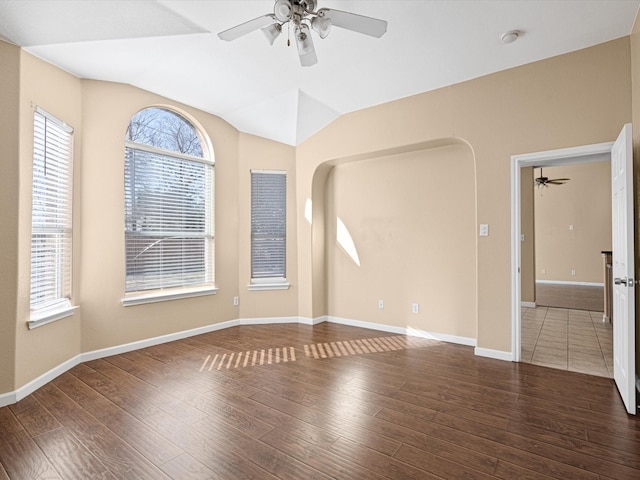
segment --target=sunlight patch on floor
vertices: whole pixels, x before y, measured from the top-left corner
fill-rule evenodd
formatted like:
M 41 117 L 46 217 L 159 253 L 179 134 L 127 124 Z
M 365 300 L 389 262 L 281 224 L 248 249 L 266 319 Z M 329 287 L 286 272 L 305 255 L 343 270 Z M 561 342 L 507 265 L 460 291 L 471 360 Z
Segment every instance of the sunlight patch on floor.
M 359 339 L 316 343 L 303 345 L 302 350 L 306 358 L 315 359 L 323 359 L 363 354 L 385 352 L 423 347 L 434 344 L 433 340 L 416 337 L 398 336 L 372 337 Z M 225 370 L 276 364 L 296 361 L 296 348 L 289 346 L 230 353 L 207 355 L 199 370 L 199 372 Z

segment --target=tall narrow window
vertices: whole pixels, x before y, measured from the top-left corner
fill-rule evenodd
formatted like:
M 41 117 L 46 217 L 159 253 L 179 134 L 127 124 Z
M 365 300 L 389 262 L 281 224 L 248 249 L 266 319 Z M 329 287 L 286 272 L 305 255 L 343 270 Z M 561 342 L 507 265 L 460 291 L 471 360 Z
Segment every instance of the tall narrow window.
M 212 284 L 214 279 L 213 268 L 213 183 L 214 167 L 198 131 L 183 117 L 168 110 L 157 108 L 148 108 L 135 115 L 129 125 L 125 150 L 125 216 L 126 292 Z
M 50 308 L 70 306 L 72 261 L 72 143 L 73 129 L 64 123 L 38 108 L 34 114 L 34 140 L 33 163 L 31 262 L 31 275 L 30 304 L 32 316 Z
M 252 284 L 286 282 L 286 172 L 278 171 L 251 171 L 251 268 Z

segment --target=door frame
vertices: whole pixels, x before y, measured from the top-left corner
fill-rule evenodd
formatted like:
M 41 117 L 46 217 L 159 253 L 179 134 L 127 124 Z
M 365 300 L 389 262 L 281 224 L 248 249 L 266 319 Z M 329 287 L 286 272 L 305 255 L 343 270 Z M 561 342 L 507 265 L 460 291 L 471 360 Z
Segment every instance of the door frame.
M 521 362 L 521 210 L 521 168 L 536 166 L 548 167 L 581 163 L 611 160 L 611 152 L 614 142 L 596 144 L 576 147 L 515 155 L 511 157 L 511 307 L 511 315 L 512 319 L 511 326 L 512 339 L 511 346 L 511 361 Z

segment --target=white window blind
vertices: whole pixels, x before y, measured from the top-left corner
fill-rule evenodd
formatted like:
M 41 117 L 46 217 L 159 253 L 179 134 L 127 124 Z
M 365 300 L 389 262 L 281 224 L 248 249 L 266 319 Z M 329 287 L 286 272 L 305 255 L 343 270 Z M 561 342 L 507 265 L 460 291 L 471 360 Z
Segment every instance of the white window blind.
M 251 171 L 251 273 L 252 279 L 273 278 L 286 278 L 286 172 L 278 171 Z
M 128 143 L 125 149 L 125 235 L 126 257 L 126 292 L 154 289 L 199 285 L 213 282 L 213 165 L 201 158 L 191 158 L 185 155 Z
M 43 309 L 69 300 L 71 295 L 72 245 L 72 139 L 73 129 L 54 117 L 37 108 L 34 114 L 34 139 L 32 205 L 31 264 L 30 306 L 32 311 Z

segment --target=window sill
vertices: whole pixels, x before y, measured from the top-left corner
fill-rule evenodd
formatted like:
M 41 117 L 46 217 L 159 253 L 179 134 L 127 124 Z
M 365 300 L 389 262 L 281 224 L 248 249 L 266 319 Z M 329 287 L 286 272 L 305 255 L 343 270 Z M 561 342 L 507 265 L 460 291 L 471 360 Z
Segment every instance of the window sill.
M 60 304 L 31 313 L 30 319 L 27 323 L 28 328 L 31 330 L 56 321 L 73 315 L 78 308 L 77 306 L 73 306 L 68 300 Z
M 283 290 L 289 289 L 290 285 L 285 278 L 267 278 L 265 279 L 256 279 L 252 280 L 252 283 L 248 285 L 248 291 Z
M 202 296 L 213 295 L 217 293 L 218 289 L 217 287 L 208 287 L 175 289 L 154 291 L 149 293 L 128 295 L 121 299 L 121 304 L 125 307 L 151 303 L 196 297 Z

